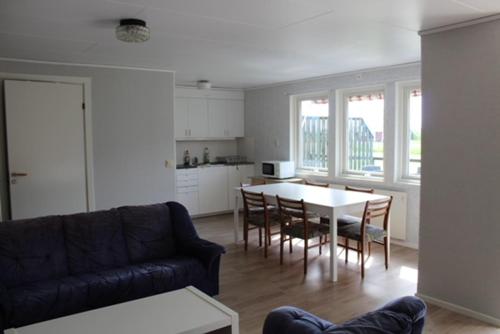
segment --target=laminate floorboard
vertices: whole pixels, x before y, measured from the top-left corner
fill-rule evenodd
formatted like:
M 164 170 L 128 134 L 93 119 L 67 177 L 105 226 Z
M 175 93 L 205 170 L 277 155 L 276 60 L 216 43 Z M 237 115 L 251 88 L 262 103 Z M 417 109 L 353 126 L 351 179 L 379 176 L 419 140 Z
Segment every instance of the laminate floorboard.
M 279 266 L 279 237 L 275 236 L 267 259 L 264 258 L 263 249 L 258 247 L 258 231 L 250 231 L 250 243 L 246 253 L 242 242 L 236 245 L 233 241 L 232 215 L 222 215 L 195 219 L 195 225 L 201 237 L 218 243 L 226 247 L 227 252 L 222 258 L 220 277 L 220 294 L 217 299 L 240 314 L 240 333 L 245 334 L 253 334 L 262 333 L 262 325 L 267 314 L 274 308 L 285 305 L 297 306 L 335 323 L 340 323 L 372 310 L 397 297 L 415 294 L 417 285 L 417 263 L 418 251 L 391 244 L 391 259 L 389 270 L 385 270 L 384 264 L 383 247 L 372 245 L 372 255 L 366 265 L 365 279 L 361 281 L 360 268 L 355 252 L 350 252 L 349 262 L 345 265 L 343 249 L 339 248 L 339 281 L 335 284 L 329 281 L 329 247 L 324 247 L 320 257 L 317 247 L 309 250 L 309 265 L 307 277 L 303 275 L 303 249 L 297 239 L 292 255 L 285 251 L 284 264 Z M 500 333 L 500 329 L 465 316 L 434 306 L 429 306 L 425 333 L 461 334 L 484 333 Z

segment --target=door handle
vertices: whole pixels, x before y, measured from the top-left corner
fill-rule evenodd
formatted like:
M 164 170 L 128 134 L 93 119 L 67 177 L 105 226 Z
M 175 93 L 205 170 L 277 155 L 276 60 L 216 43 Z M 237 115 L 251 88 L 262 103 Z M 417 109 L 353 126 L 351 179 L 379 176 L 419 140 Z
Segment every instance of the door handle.
M 20 172 L 12 172 L 11 175 L 11 177 L 24 177 L 28 176 L 28 173 Z

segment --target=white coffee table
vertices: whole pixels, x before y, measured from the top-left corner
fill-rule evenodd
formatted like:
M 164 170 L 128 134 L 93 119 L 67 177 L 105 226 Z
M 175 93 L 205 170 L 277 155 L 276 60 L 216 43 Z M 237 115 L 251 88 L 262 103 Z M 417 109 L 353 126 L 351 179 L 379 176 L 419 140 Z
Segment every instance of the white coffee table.
M 192 286 L 183 289 L 127 302 L 30 325 L 24 327 L 6 330 L 5 334 L 96 334 L 111 333 L 128 334 L 198 334 L 211 332 L 239 334 L 239 322 L 237 313 Z

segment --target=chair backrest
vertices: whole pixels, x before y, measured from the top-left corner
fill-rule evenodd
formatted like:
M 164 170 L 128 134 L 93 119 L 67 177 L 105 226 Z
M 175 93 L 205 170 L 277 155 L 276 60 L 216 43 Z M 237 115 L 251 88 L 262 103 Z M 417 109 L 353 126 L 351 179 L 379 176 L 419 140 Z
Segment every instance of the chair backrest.
M 320 187 L 329 188 L 330 184 L 328 183 L 322 183 L 313 181 L 305 180 L 305 184 L 307 185 Z
M 243 190 L 245 189 L 241 187 L 241 192 L 243 197 L 244 209 L 244 213 L 245 217 L 249 217 L 252 209 L 262 209 L 261 213 L 267 216 L 268 205 L 263 193 L 257 193 Z
M 292 224 L 293 223 L 300 223 L 305 224 L 307 230 L 307 217 L 305 204 L 303 199 L 299 201 L 295 200 L 286 199 L 276 196 L 279 209 L 281 224 L 282 226 L 288 223 Z
M 362 221 L 362 231 L 364 231 L 366 224 L 370 224 L 372 219 L 380 217 L 383 217 L 383 226 L 384 230 L 387 230 L 388 226 L 390 209 L 393 197 L 392 196 L 387 199 L 367 201 L 366 203 Z
M 349 186 L 345 186 L 345 190 L 348 191 L 352 191 L 368 193 L 372 194 L 374 193 L 374 189 L 370 188 L 364 188 Z

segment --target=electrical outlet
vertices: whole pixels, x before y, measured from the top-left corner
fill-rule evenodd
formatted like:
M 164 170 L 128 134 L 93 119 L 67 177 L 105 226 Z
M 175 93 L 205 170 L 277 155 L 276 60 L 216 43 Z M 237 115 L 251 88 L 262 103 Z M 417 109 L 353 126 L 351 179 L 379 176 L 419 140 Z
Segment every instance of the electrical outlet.
M 171 160 L 165 160 L 164 163 L 165 168 L 171 168 L 169 167 L 173 166 L 173 161 Z

